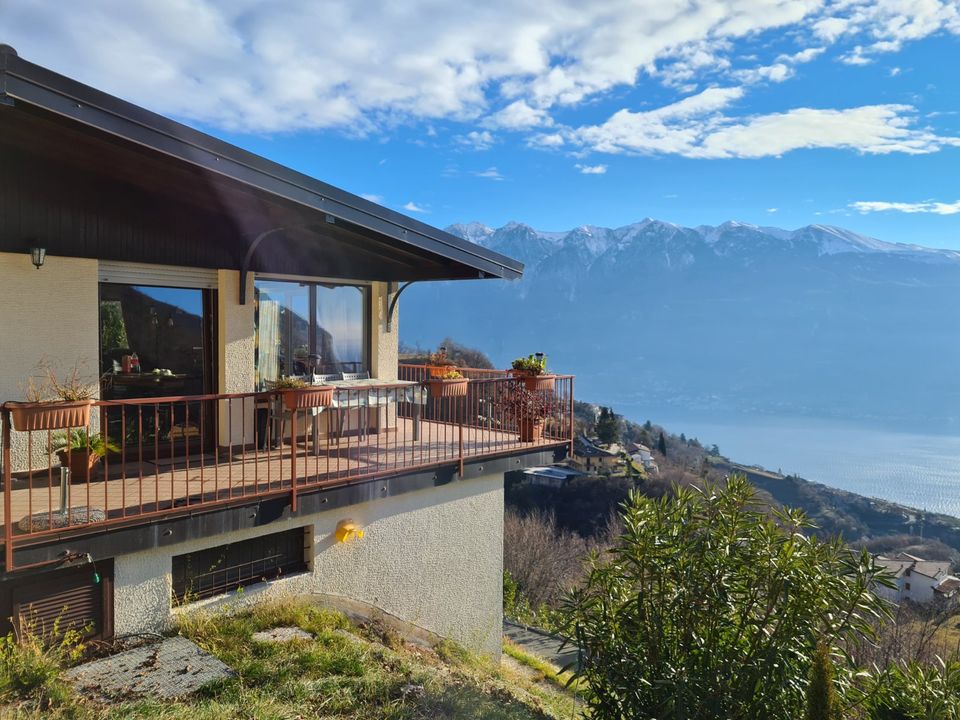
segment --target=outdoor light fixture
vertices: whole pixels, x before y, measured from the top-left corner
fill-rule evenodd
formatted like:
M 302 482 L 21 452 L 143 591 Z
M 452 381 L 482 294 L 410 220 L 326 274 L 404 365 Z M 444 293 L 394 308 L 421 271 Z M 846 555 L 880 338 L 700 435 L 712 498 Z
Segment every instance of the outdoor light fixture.
M 44 264 L 46 253 L 46 249 L 42 247 L 34 247 L 30 249 L 31 259 L 33 264 L 38 270 Z

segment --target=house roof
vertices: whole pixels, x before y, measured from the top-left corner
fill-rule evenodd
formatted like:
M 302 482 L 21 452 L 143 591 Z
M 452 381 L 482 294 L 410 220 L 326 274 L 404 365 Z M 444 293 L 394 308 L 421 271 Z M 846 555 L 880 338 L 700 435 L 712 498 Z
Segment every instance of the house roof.
M 574 454 L 581 457 L 617 457 L 617 455 L 596 445 L 584 436 L 579 436 L 575 439 L 574 446 Z
M 75 188 L 97 183 L 101 198 L 109 198 L 119 207 L 134 201 L 144 208 L 141 214 L 179 215 L 180 226 L 192 225 L 195 265 L 271 272 L 390 281 L 521 277 L 522 263 L 291 169 L 23 59 L 10 46 L 0 45 L 0 137 L 8 138 L 2 152 L 51 178 L 70 177 Z M 48 246 L 50 253 L 146 262 L 164 262 L 163 241 L 139 252 L 128 242 L 99 240 L 95 248 L 86 236 L 68 247 Z M 216 251 L 203 247 L 217 243 L 213 227 L 225 234 Z M 0 251 L 20 249 L 3 246 Z
M 553 479 L 564 480 L 585 476 L 587 474 L 571 468 L 561 466 L 543 466 L 528 468 L 523 471 L 524 474 L 551 478 Z
M 960 578 L 949 575 L 945 577 L 935 586 L 934 591 L 946 595 L 951 595 L 960 590 Z
M 879 555 L 875 557 L 877 563 L 884 566 L 898 578 L 905 576 L 908 570 L 912 574 L 916 574 L 931 579 L 936 579 L 947 574 L 951 564 L 947 561 L 927 561 L 906 553 L 899 553 L 895 556 L 890 558 Z

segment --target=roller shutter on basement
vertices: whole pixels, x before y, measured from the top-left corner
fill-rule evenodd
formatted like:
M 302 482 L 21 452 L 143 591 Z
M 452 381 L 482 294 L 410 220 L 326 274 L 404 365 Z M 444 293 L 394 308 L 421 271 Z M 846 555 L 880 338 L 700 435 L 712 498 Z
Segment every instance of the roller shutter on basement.
M 218 284 L 217 271 L 212 269 L 102 260 L 99 263 L 99 282 L 123 284 L 200 289 L 217 289 Z
M 85 637 L 102 639 L 112 636 L 112 563 L 98 563 L 96 570 L 90 564 L 26 577 L 12 590 L 13 619 L 19 635 L 26 631 L 45 636 L 61 636 L 69 630 L 81 631 Z M 95 571 L 99 577 L 99 583 L 94 578 Z

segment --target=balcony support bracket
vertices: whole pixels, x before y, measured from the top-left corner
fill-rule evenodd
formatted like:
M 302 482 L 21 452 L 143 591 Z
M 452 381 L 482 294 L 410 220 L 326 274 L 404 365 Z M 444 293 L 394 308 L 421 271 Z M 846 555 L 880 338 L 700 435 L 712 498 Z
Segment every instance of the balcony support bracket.
M 390 333 L 393 329 L 393 319 L 397 303 L 404 290 L 417 281 L 409 281 L 400 286 L 399 289 L 392 293 L 389 303 L 386 315 L 386 332 Z

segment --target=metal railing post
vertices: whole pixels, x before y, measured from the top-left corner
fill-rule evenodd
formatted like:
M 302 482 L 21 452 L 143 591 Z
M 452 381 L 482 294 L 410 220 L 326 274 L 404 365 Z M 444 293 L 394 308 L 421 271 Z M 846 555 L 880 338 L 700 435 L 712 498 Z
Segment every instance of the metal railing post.
M 574 379 L 571 375 L 570 380 L 570 392 L 569 415 L 570 430 L 569 447 L 569 454 L 572 459 L 574 452 L 575 428 L 574 393 Z
M 297 409 L 291 410 L 291 512 L 297 512 L 296 464 L 297 444 L 297 419 L 296 421 Z
M 13 570 L 13 550 L 12 543 L 13 539 L 12 516 L 12 476 L 11 463 L 12 459 L 11 444 L 11 414 L 8 408 L 3 408 L 2 412 L 3 432 L 2 441 L 3 449 L 2 454 L 3 474 L 4 510 L 4 528 L 5 560 L 4 571 L 8 573 Z

